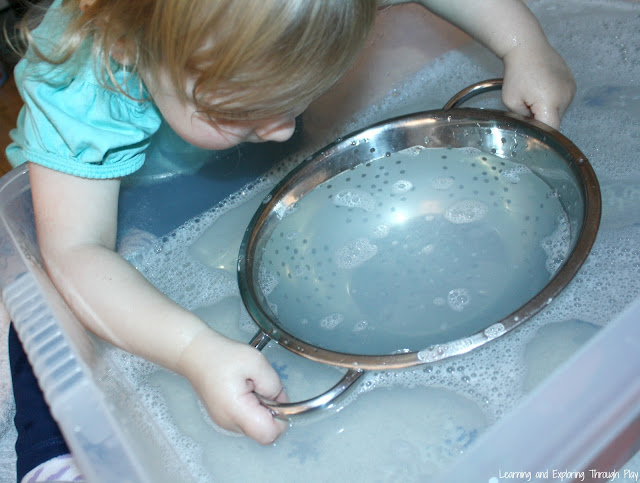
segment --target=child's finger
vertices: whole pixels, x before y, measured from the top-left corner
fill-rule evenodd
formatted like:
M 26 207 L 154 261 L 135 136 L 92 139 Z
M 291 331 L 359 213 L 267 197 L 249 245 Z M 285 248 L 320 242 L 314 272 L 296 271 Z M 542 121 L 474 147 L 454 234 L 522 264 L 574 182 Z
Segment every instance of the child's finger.
M 534 117 L 535 119 L 544 123 L 555 129 L 558 129 L 560 125 L 561 119 L 557 109 L 549 109 L 545 110 L 539 114 L 534 113 Z
M 284 392 L 280 378 L 277 373 L 263 355 L 260 353 L 261 359 L 260 364 L 255 369 L 251 377 L 252 389 L 253 391 L 266 399 L 273 401 L 280 401 L 278 400 Z
M 506 75 L 502 91 L 502 102 L 510 111 L 523 116 L 532 116 L 530 105 L 521 93 L 521 92 L 512 86 L 513 82 L 508 82 Z
M 505 104 L 509 109 L 510 111 L 523 116 L 528 117 L 533 117 L 534 115 L 531 109 L 524 101 L 507 103 L 505 100 Z
M 247 394 L 237 409 L 238 409 L 236 424 L 244 434 L 261 444 L 266 445 L 273 443 L 277 438 L 285 432 L 288 426 L 287 422 L 274 418 L 270 410 L 261 404 L 255 394 Z
M 542 122 L 555 129 L 559 128 L 561 120 L 561 114 L 558 108 L 552 105 L 548 105 L 543 103 L 535 103 L 530 108 L 531 113 L 536 120 Z
M 534 102 L 529 104 L 524 100 L 515 100 L 507 96 L 503 96 L 503 103 L 513 112 L 528 117 L 532 117 L 537 120 L 546 124 L 555 129 L 559 128 L 561 120 L 561 115 L 558 108 L 550 107 L 543 102 Z

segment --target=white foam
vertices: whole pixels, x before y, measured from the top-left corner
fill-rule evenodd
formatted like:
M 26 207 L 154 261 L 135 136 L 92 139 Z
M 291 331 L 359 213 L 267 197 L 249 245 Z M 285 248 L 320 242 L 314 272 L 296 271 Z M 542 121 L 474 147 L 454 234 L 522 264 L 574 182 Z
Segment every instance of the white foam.
M 368 327 L 369 329 L 369 324 L 366 320 L 362 320 L 355 324 L 355 325 L 353 329 L 354 332 L 359 332 L 367 329 Z
M 359 238 L 348 243 L 336 252 L 336 264 L 339 268 L 346 269 L 351 269 L 360 265 L 374 257 L 378 250 L 377 246 L 373 244 L 366 238 Z
M 512 183 L 517 184 L 520 180 L 520 175 L 522 174 L 531 173 L 531 170 L 527 166 L 523 165 L 518 165 L 518 166 L 501 170 L 500 175 Z
M 384 238 L 388 236 L 390 232 L 390 227 L 386 225 L 382 224 L 377 226 L 376 226 L 372 234 L 372 237 L 380 239 Z
M 359 190 L 343 190 L 334 195 L 333 199 L 333 203 L 338 206 L 342 206 L 352 208 L 359 208 L 369 212 L 373 211 L 375 207 L 375 200 L 369 193 Z
M 465 307 L 471 303 L 471 297 L 468 289 L 464 288 L 456 288 L 449 291 L 447 297 L 447 302 L 450 308 L 455 311 L 459 312 L 463 311 Z
M 463 200 L 455 203 L 447 209 L 444 216 L 450 222 L 456 224 L 461 224 L 470 223 L 481 220 L 488 213 L 489 209 L 487 205 L 481 201 L 469 199 L 470 200 Z
M 328 330 L 332 330 L 336 328 L 340 324 L 344 321 L 344 315 L 339 313 L 334 313 L 325 317 L 320 320 L 320 326 L 324 329 Z
M 139 255 L 147 252 L 157 245 L 158 239 L 152 233 L 135 228 L 130 230 L 118 240 L 117 252 L 125 259 L 130 260 Z
M 557 219 L 556 228 L 552 234 L 544 238 L 541 242 L 542 247 L 547 255 L 547 259 L 545 264 L 546 268 L 551 275 L 555 274 L 566 260 L 569 253 L 570 241 L 570 231 L 568 217 L 564 214 Z
M 279 279 L 276 274 L 268 270 L 264 266 L 260 266 L 259 270 L 258 281 L 258 285 L 260 290 L 264 296 L 267 296 L 275 289 L 279 282 Z
M 505 333 L 505 328 L 504 324 L 500 323 L 497 323 L 490 326 L 483 331 L 484 335 L 490 340 L 494 339 Z

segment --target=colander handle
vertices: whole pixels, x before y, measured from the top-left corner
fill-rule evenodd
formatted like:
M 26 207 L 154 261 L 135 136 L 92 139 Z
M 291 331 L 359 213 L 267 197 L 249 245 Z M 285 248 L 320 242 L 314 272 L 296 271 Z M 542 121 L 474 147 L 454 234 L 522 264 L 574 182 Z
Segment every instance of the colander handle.
M 332 407 L 337 400 L 348 391 L 365 372 L 361 370 L 355 370 L 349 369 L 338 383 L 324 393 L 316 397 L 299 402 L 285 403 L 279 403 L 268 400 L 257 394 L 256 395 L 262 405 L 269 409 L 275 418 L 287 420 L 297 416 L 301 416 L 320 409 L 324 409 Z M 249 344 L 261 351 L 266 346 L 270 339 L 265 333 L 259 332 Z
M 503 78 L 496 78 L 494 79 L 490 79 L 478 82 L 465 88 L 456 94 L 447 102 L 443 108 L 443 110 L 449 110 L 458 107 L 459 105 L 480 94 L 501 89 L 503 82 Z

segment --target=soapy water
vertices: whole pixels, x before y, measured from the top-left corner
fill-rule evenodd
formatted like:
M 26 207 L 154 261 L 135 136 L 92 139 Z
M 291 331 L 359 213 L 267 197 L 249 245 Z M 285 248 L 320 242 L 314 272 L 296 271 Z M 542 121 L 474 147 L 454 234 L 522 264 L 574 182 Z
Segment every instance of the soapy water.
M 350 208 L 356 207 L 369 212 L 375 210 L 375 198 L 368 193 L 358 190 L 345 190 L 336 194 L 332 202 L 338 206 L 342 206 Z
M 320 325 L 323 329 L 328 330 L 332 330 L 336 328 L 340 324 L 344 321 L 344 316 L 338 313 L 334 313 L 329 315 L 325 317 L 320 321 Z
M 463 200 L 456 203 L 449 208 L 447 210 L 444 215 L 449 222 L 456 224 L 470 223 L 481 220 L 488 213 L 488 207 L 484 202 L 475 200 Z
M 569 221 L 565 213 L 559 215 L 557 220 L 556 229 L 550 236 L 546 237 L 542 240 L 542 247 L 548 256 L 545 264 L 547 270 L 553 274 L 559 269 L 567 258 L 570 239 L 570 234 Z
M 278 306 L 278 323 L 292 335 L 315 346 L 340 352 L 375 355 L 416 350 L 468 336 L 512 313 L 544 287 L 569 254 L 570 236 L 566 215 L 558 197 L 547 197 L 551 187 L 535 174 L 506 159 L 474 149 L 433 148 L 407 149 L 357 166 L 327 180 L 295 202 L 296 210 L 283 217 L 255 258 L 258 274 L 278 281 L 265 299 L 265 304 Z M 517 187 L 500 175 L 504 170 L 518 170 L 522 175 Z M 444 170 L 453 181 L 447 189 L 432 188 Z M 359 320 L 367 320 L 370 330 L 358 334 L 351 329 Z M 337 313 L 345 323 L 327 324 L 326 319 L 334 320 Z M 298 237 L 290 240 L 285 234 L 297 229 Z
M 507 179 L 514 184 L 518 183 L 520 180 L 520 175 L 523 174 L 530 173 L 530 169 L 524 165 L 518 165 L 514 167 L 507 169 L 501 171 L 501 176 Z
M 296 422 L 274 446 L 263 448 L 244 438 L 232 438 L 216 431 L 184 380 L 139 359 L 114 350 L 118 364 L 136 386 L 141 397 L 198 479 L 206 482 L 255 479 L 255 468 L 261 468 L 260 481 L 281 481 L 283 470 L 314 482 L 342 476 L 353 481 L 382 481 L 385 471 L 409 481 L 425 481 L 464 450 L 483 428 L 497 420 L 552 370 L 547 354 L 570 356 L 588 336 L 609 322 L 640 294 L 640 211 L 640 166 L 638 154 L 640 108 L 634 100 L 640 91 L 635 81 L 640 73 L 640 38 L 636 28 L 640 13 L 638 3 L 626 2 L 532 0 L 528 4 L 541 21 L 551 41 L 565 57 L 577 78 L 579 90 L 563 121 L 562 132 L 581 148 L 595 168 L 602 186 L 603 214 L 601 229 L 590 256 L 569 286 L 536 317 L 502 338 L 504 328 L 493 324 L 484 330 L 496 340 L 463 356 L 402 371 L 384 371 L 368 373 L 359 388 L 344 402 L 341 412 L 331 411 L 308 422 Z M 196 312 L 212 326 L 240 340 L 248 340 L 255 329 L 243 310 L 233 273 L 188 250 L 209 230 L 222 248 L 229 244 L 231 232 L 215 230 L 251 203 L 259 204 L 265 193 L 297 160 L 291 162 L 228 200 L 158 242 L 154 250 L 129 257 L 150 280 L 179 303 Z M 477 47 L 466 47 L 464 51 L 452 51 L 394 89 L 394 93 L 349 124 L 327 134 L 327 140 L 398 113 L 407 112 L 420 101 L 427 108 L 439 108 L 454 91 L 477 79 L 501 75 L 497 63 Z M 293 355 L 270 344 L 265 353 L 277 369 L 293 400 L 316 395 L 337 381 L 338 371 Z M 546 261 L 560 256 L 564 234 L 561 222 L 541 247 Z M 371 246 L 392 238 L 393 226 L 377 222 L 368 238 Z M 427 302 L 437 308 L 454 312 L 448 304 L 449 291 L 468 287 L 458 283 Z M 509 170 L 501 179 L 515 190 L 530 173 Z M 369 320 L 344 321 L 334 329 L 344 326 L 375 333 Z M 275 291 L 280 281 L 265 273 L 266 294 Z M 425 215 L 424 222 L 442 222 L 441 216 Z M 472 296 L 461 313 L 468 312 L 477 297 Z M 411 248 L 419 251 L 426 246 L 415 242 Z M 376 433 L 357 432 L 362 428 L 374 428 Z M 342 439 L 341 435 L 353 435 L 351 440 Z M 443 192 L 455 189 L 453 182 Z
M 404 193 L 411 190 L 413 187 L 413 183 L 407 180 L 399 180 L 394 183 L 394 184 L 392 188 L 392 192 L 395 194 L 399 194 Z
M 377 246 L 373 244 L 366 238 L 360 238 L 349 242 L 336 252 L 336 267 L 343 269 L 351 269 L 363 264 L 368 260 L 375 256 L 378 250 Z
M 447 298 L 447 302 L 450 308 L 455 311 L 459 312 L 463 311 L 465 307 L 471 302 L 471 297 L 468 289 L 464 288 L 456 288 L 448 292 Z
M 435 178 L 432 182 L 432 186 L 434 189 L 445 190 L 451 188 L 455 180 L 451 177 L 437 177 L 439 178 Z

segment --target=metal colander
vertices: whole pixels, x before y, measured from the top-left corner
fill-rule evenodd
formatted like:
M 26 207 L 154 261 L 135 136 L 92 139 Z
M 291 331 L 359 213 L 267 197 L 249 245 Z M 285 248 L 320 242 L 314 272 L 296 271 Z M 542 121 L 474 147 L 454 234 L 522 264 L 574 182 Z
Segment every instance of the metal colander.
M 306 402 L 280 405 L 265 403 L 277 415 L 285 417 L 325 406 L 355 382 L 364 370 L 392 369 L 427 363 L 468 352 L 520 325 L 547 304 L 563 289 L 584 261 L 595 239 L 601 211 L 598 182 L 585 156 L 566 138 L 546 125 L 502 111 L 452 108 L 472 95 L 501 87 L 500 79 L 476 84 L 456 95 L 441 111 L 429 111 L 386 121 L 334 143 L 293 170 L 266 198 L 251 222 L 241 246 L 238 268 L 239 285 L 245 305 L 261 330 L 252 343 L 259 348 L 271 339 L 304 357 L 349 369 L 341 382 L 326 394 Z

